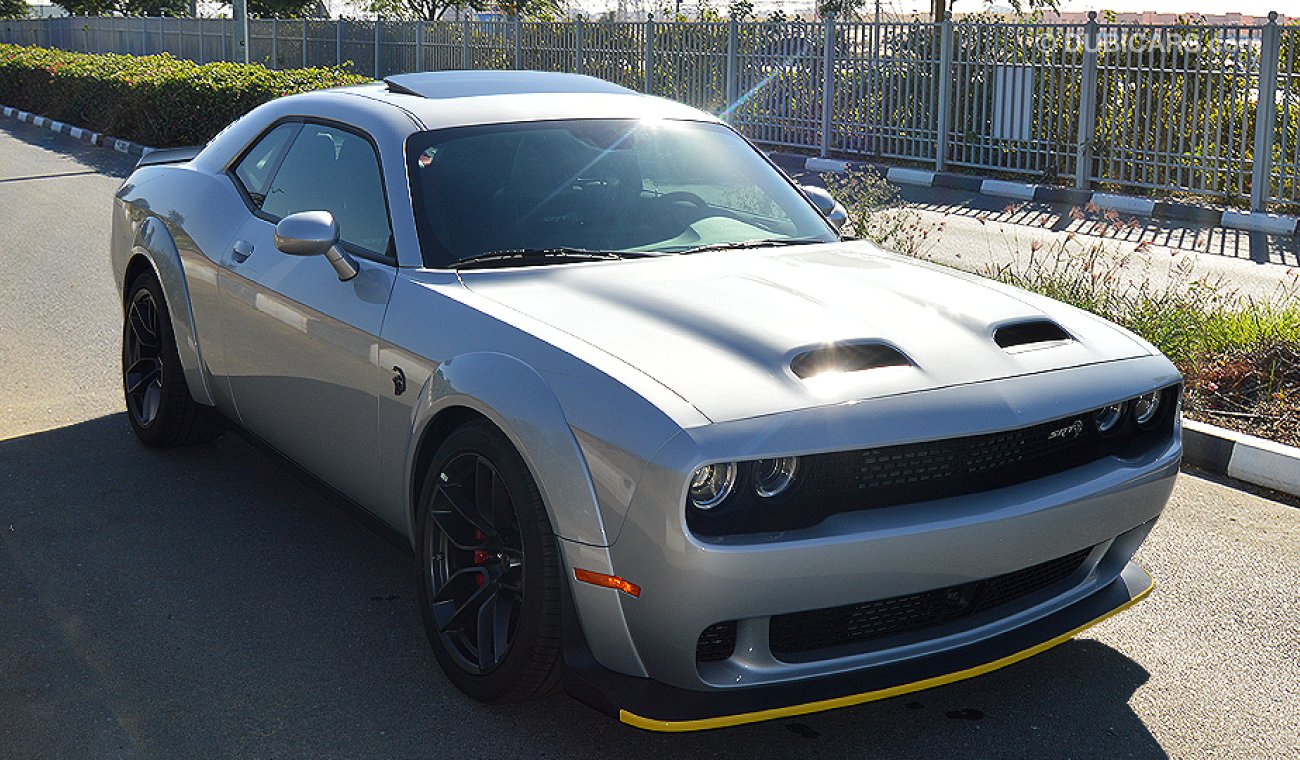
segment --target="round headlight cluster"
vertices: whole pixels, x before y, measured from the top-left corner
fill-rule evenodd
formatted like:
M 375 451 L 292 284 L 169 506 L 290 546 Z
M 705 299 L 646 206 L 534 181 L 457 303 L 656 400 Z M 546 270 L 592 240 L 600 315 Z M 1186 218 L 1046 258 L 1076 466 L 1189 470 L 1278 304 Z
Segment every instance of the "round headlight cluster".
M 1119 403 L 1106 406 L 1094 412 L 1094 421 L 1099 432 L 1103 434 L 1107 434 L 1112 432 L 1119 426 L 1123 419 L 1126 403 Z
M 1134 418 L 1139 426 L 1146 426 L 1158 418 L 1161 405 L 1161 393 L 1157 391 L 1151 391 L 1136 398 L 1134 402 Z
M 701 466 L 695 470 L 691 479 L 689 492 L 692 505 L 703 510 L 712 509 L 724 501 L 734 490 L 738 469 L 736 464 L 728 462 Z
M 754 489 L 758 496 L 765 498 L 775 497 L 787 491 L 793 483 L 798 472 L 798 459 L 793 457 L 785 457 L 776 459 L 758 460 L 754 466 Z
M 734 492 L 743 471 L 746 481 L 751 484 L 754 495 L 762 499 L 772 499 L 790 491 L 799 476 L 799 460 L 795 456 L 759 460 L 742 464 L 727 462 L 704 465 L 693 471 L 689 487 L 689 498 L 691 506 L 704 511 L 713 509 L 728 499 Z
M 1128 400 L 1100 408 L 1093 412 L 1093 421 L 1097 431 L 1103 435 L 1109 435 L 1120 428 L 1127 413 L 1131 415 L 1133 421 L 1139 428 L 1150 429 L 1162 418 L 1165 392 L 1161 390 L 1153 390 Z

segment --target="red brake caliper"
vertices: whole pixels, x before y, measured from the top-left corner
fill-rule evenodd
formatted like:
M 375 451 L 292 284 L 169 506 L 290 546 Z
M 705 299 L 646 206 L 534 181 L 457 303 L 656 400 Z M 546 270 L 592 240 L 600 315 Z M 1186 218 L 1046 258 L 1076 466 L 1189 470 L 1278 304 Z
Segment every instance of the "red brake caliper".
M 485 564 L 490 554 L 485 550 L 474 550 L 473 560 L 476 565 L 481 565 Z M 476 583 L 481 588 L 485 583 L 485 577 L 482 573 L 476 576 Z M 485 539 L 485 535 L 480 531 L 475 530 L 475 539 L 480 541 Z

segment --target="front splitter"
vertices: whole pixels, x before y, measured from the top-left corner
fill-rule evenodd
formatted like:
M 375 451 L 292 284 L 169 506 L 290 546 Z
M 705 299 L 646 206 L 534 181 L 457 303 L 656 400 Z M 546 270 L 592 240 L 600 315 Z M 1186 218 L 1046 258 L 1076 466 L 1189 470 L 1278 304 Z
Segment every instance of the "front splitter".
M 1155 587 L 1151 577 L 1131 561 L 1115 580 L 1074 603 L 1030 623 L 967 646 L 850 673 L 785 684 L 733 690 L 694 691 L 673 687 L 656 681 L 614 673 L 596 663 L 580 634 L 567 637 L 565 652 L 565 689 L 577 698 L 633 726 L 651 731 L 682 732 L 722 728 L 837 709 L 894 697 L 972 678 L 1019 662 L 1065 642 L 1090 627 L 1138 603 Z M 566 620 L 566 630 L 575 630 L 577 619 Z

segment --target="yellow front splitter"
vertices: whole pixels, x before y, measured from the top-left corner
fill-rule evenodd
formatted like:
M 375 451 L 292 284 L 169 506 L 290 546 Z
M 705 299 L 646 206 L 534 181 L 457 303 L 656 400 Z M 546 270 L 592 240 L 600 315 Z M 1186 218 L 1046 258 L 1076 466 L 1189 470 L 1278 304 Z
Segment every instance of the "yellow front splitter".
M 1155 585 L 1153 580 L 1147 588 L 1133 596 L 1129 601 L 1082 625 L 1036 645 L 981 665 L 897 686 L 840 697 L 783 707 L 709 718 L 676 721 L 648 718 L 621 709 L 619 716 L 622 722 L 642 729 L 660 732 L 684 732 L 722 728 L 837 709 L 890 698 L 976 677 L 1024 660 L 1065 642 L 1087 629 L 1131 607 L 1149 595 Z

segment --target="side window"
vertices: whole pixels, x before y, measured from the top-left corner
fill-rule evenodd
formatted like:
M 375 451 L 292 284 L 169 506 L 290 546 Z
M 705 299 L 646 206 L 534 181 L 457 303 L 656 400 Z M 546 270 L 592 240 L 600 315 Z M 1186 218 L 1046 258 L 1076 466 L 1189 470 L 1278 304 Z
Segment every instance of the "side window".
M 342 241 L 381 255 L 387 251 L 391 235 L 377 156 L 371 143 L 350 132 L 326 126 L 305 123 L 270 183 L 261 206 L 262 211 L 276 218 L 303 211 L 323 210 L 331 212 L 339 226 Z
M 292 138 L 297 132 L 301 125 L 296 123 L 286 123 L 278 126 L 264 136 L 248 153 L 235 168 L 234 174 L 257 207 L 261 207 L 265 199 L 265 195 L 271 179 Z

